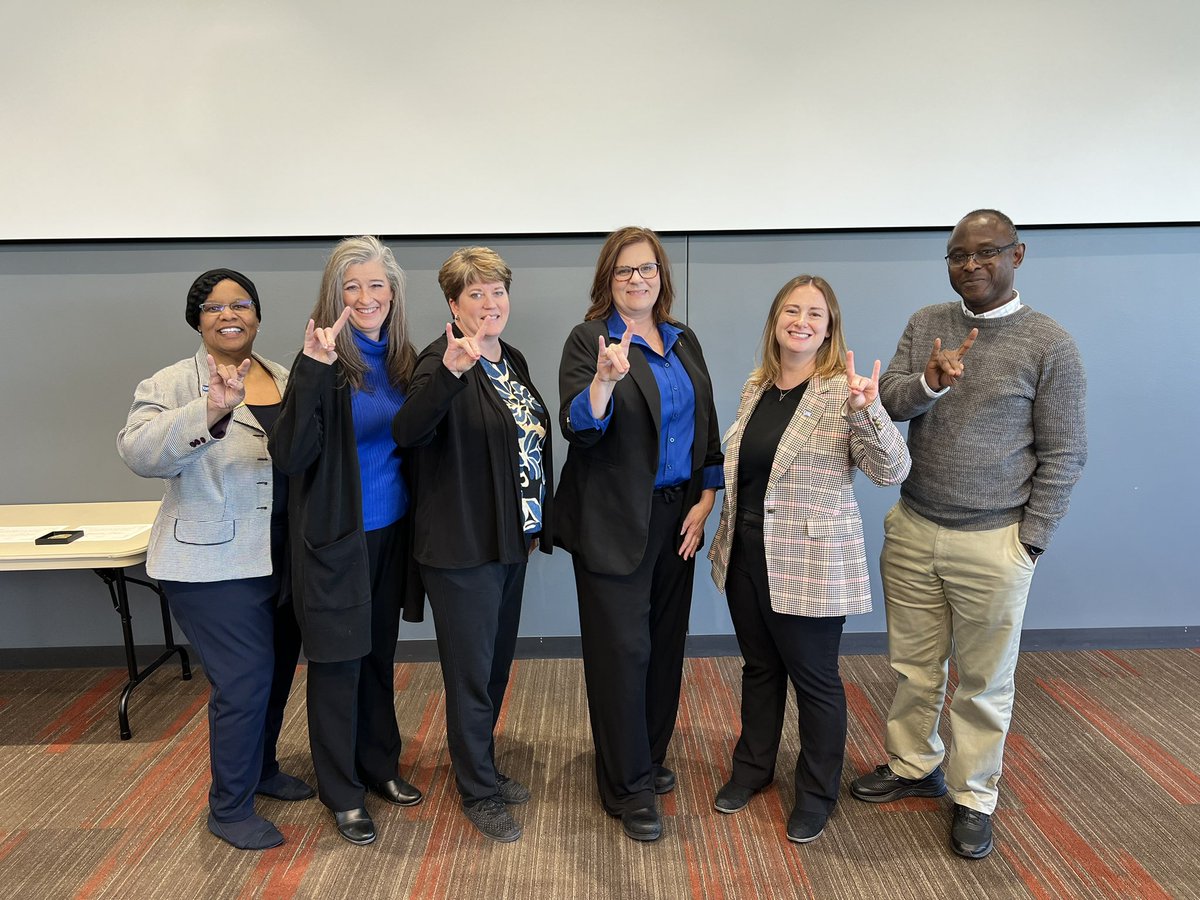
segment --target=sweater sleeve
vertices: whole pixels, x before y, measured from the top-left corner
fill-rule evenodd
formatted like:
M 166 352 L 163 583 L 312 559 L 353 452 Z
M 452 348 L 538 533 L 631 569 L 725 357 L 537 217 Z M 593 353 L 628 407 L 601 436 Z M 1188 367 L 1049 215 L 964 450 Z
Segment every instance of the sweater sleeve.
M 422 355 L 414 372 L 406 402 L 397 413 L 393 421 L 393 437 L 399 447 L 408 448 L 424 446 L 432 441 L 438 426 L 445 417 L 455 397 L 467 388 L 469 378 L 480 377 L 477 366 L 456 378 L 444 365 L 441 353 L 425 351 Z
M 937 401 L 929 396 L 922 380 L 930 349 L 917 346 L 917 320 L 915 315 L 909 321 L 898 343 L 897 349 L 885 372 L 880 378 L 879 395 L 888 414 L 893 421 L 908 421 L 928 411 Z
M 1081 357 L 1072 338 L 1065 336 L 1046 353 L 1033 405 L 1034 451 L 1037 459 L 1030 492 L 1020 527 L 1020 541 L 1036 547 L 1047 548 L 1058 525 L 1068 510 L 1070 494 L 1080 477 L 1087 458 L 1086 405 L 1086 377 Z
M 334 386 L 337 369 L 336 365 L 327 365 L 300 353 L 294 362 L 282 402 L 280 414 L 269 438 L 268 449 L 274 463 L 285 474 L 296 475 L 306 471 L 321 454 L 325 438 L 325 417 L 323 411 L 323 398 Z

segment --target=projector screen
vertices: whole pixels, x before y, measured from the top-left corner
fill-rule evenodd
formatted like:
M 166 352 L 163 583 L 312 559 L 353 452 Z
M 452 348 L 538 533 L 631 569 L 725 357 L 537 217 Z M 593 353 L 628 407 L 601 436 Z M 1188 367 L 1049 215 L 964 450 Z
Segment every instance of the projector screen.
M 0 240 L 289 236 L 599 233 L 635 221 L 667 232 L 943 226 L 977 206 L 999 206 L 1024 225 L 1200 221 L 1200 3 L 1167 0 L 885 4 L 864 2 L 608 2 L 449 3 L 177 0 L 173 2 L 47 2 L 9 5 L 0 68 L 6 138 L 0 143 Z

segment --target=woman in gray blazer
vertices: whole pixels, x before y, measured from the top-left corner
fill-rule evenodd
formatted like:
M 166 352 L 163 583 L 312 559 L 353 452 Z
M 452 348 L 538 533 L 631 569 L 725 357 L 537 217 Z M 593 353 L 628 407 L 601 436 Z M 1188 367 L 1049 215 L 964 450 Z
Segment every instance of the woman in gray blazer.
M 138 476 L 163 478 L 166 492 L 151 533 L 146 569 L 160 583 L 174 616 L 199 657 L 210 682 L 209 713 L 211 783 L 208 826 L 212 833 L 241 849 L 267 849 L 285 842 L 277 827 L 254 811 L 255 793 L 283 800 L 301 800 L 314 795 L 311 786 L 279 769 L 275 749 L 299 652 L 299 633 L 290 604 L 280 606 L 280 582 L 286 537 L 287 479 L 276 474 L 267 451 L 267 435 L 278 413 L 287 370 L 252 352 L 262 313 L 256 288 L 246 276 L 230 269 L 215 269 L 198 276 L 188 293 L 185 319 L 203 338 L 197 354 L 159 371 L 138 385 L 127 422 L 118 436 L 118 451 Z

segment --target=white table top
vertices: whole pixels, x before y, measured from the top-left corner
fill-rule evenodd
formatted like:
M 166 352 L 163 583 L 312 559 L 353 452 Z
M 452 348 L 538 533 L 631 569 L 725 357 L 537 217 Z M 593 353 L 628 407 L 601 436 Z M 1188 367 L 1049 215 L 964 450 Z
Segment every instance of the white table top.
M 77 569 L 122 568 L 144 562 L 152 525 L 161 501 L 123 501 L 117 502 L 0 505 L 0 530 L 24 527 L 37 527 L 44 533 L 53 529 L 83 529 L 84 537 L 64 545 L 36 545 L 33 540 L 0 540 L 0 571 L 19 571 Z M 88 540 L 88 526 L 143 526 L 136 534 L 118 539 Z

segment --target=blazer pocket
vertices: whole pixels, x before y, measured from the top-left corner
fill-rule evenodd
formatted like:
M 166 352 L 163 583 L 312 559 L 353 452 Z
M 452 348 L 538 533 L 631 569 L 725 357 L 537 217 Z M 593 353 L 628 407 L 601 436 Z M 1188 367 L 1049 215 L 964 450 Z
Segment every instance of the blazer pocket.
M 357 531 L 350 533 L 328 544 L 316 546 L 305 538 L 304 542 L 307 550 L 304 576 L 306 584 L 304 591 L 306 607 L 316 610 L 348 609 L 370 601 L 370 586 L 366 556 L 361 536 Z
M 231 542 L 235 535 L 235 524 L 234 520 L 214 521 L 197 521 L 177 519 L 174 526 L 174 537 L 179 543 L 198 545 L 215 545 Z
M 861 519 L 856 516 L 839 516 L 835 517 L 807 519 L 806 524 L 807 535 L 812 538 L 838 538 L 858 535 L 861 529 Z

